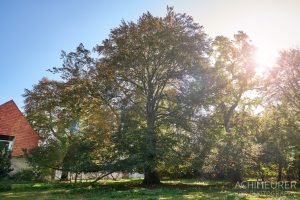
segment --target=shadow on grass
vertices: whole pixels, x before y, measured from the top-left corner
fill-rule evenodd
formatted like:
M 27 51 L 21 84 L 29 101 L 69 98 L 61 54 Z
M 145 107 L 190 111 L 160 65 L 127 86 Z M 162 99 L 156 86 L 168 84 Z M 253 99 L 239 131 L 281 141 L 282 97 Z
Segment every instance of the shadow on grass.
M 190 180 L 172 180 L 162 181 L 161 185 L 146 186 L 142 185 L 140 179 L 133 180 L 120 180 L 116 181 L 106 180 L 101 181 L 93 187 L 87 185 L 91 183 L 79 183 L 75 184 L 65 183 L 14 183 L 12 191 L 0 193 L 0 199 L 21 200 L 47 200 L 68 199 L 81 200 L 86 199 L 90 200 L 103 199 L 144 199 L 142 200 L 159 199 L 163 200 L 172 199 L 211 199 L 215 200 L 219 199 L 230 200 L 263 199 L 277 199 L 270 196 L 260 196 L 252 195 L 246 191 L 240 193 L 234 190 L 235 187 L 224 181 L 212 181 Z M 300 193 L 298 189 L 295 193 L 296 197 L 300 197 Z

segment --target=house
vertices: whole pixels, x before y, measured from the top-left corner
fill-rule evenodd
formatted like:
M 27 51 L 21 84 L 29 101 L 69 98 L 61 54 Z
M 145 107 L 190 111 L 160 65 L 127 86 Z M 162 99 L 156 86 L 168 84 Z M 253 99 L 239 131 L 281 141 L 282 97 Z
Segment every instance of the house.
M 23 156 L 24 154 L 23 150 L 25 149 L 29 150 L 37 146 L 39 138 L 37 134 L 30 125 L 26 119 L 13 100 L 11 100 L 1 105 L 0 106 L 0 143 L 6 145 L 8 149 L 12 151 L 12 168 L 14 168 L 14 173 L 22 169 L 27 167 L 25 160 Z

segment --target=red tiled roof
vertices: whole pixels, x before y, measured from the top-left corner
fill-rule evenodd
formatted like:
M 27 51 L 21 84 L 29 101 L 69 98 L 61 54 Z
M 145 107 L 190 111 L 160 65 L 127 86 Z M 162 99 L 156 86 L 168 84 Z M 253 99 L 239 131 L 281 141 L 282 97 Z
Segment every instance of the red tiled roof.
M 11 100 L 1 105 L 0 106 L 0 135 L 5 135 L 14 136 L 15 138 L 14 144 L 13 147 L 12 156 L 22 156 L 23 154 L 23 150 L 21 149 L 26 149 L 30 150 L 38 145 L 38 136 L 37 134 L 30 125 L 22 113 L 14 102 L 15 101 Z

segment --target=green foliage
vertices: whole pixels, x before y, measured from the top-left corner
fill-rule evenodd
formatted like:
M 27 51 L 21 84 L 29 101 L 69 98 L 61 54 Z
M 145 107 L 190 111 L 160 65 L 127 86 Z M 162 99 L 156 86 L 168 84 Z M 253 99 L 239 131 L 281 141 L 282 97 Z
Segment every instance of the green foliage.
M 71 143 L 66 154 L 64 158 L 63 165 L 63 169 L 67 171 L 72 173 L 87 172 L 91 172 L 96 171 L 98 170 L 97 166 L 93 161 L 94 157 L 92 153 L 94 149 L 96 146 L 93 142 L 85 140 L 85 138 L 74 138 L 69 142 Z
M 12 190 L 12 183 L 10 181 L 4 180 L 6 181 L 0 181 L 0 192 L 4 192 Z
M 11 168 L 11 152 L 7 150 L 7 148 L 3 145 L 0 143 L 0 179 L 2 179 L 8 176 L 9 172 L 10 172 L 14 169 Z
M 43 145 L 37 147 L 33 149 L 29 152 L 24 152 L 26 153 L 25 155 L 27 160 L 29 164 L 33 169 L 34 173 L 39 174 L 41 174 L 41 177 L 46 179 L 48 176 L 52 176 L 54 172 L 55 169 L 59 169 L 61 161 L 63 157 L 63 151 L 60 144 L 55 140 L 47 140 L 47 143 Z
M 41 173 L 40 173 L 35 170 L 29 169 L 25 169 L 23 170 L 18 172 L 12 175 L 10 178 L 11 179 L 18 182 L 27 181 L 38 181 L 42 180 Z

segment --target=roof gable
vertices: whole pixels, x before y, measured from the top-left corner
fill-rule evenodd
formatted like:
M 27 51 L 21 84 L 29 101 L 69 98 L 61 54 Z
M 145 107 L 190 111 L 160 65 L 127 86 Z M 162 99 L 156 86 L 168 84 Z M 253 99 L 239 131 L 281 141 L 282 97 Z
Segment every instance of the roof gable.
M 15 156 L 19 156 L 23 154 L 23 149 L 31 149 L 36 146 L 37 146 L 38 140 L 38 136 L 26 119 L 13 100 L 11 100 L 1 105 L 0 106 L 0 135 L 5 135 L 14 136 L 15 138 L 12 155 Z
M 19 116 L 23 114 L 21 112 L 16 105 L 13 100 L 11 100 L 1 105 L 0 106 L 0 134 L 2 134 L 9 135 L 11 132 L 11 130 L 15 122 L 15 119 L 21 117 Z

